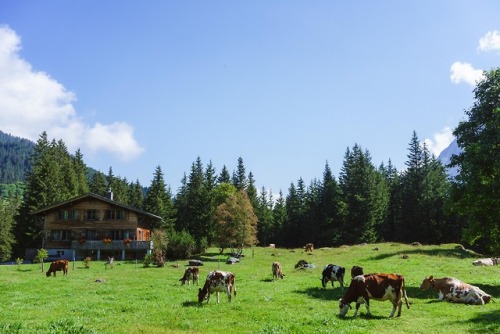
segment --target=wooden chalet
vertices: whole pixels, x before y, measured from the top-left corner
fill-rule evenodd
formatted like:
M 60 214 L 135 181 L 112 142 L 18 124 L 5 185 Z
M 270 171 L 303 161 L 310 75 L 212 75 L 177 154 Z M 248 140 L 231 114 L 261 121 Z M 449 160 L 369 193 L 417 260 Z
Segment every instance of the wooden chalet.
M 152 223 L 161 221 L 161 217 L 150 213 L 115 202 L 111 191 L 108 191 L 108 196 L 104 197 L 90 193 L 35 211 L 33 215 L 39 218 L 43 224 L 43 248 L 48 251 L 49 259 L 58 259 L 79 260 L 88 256 L 96 260 L 113 256 L 117 259 L 143 259 L 145 255 L 151 253 L 153 246 L 150 236 Z

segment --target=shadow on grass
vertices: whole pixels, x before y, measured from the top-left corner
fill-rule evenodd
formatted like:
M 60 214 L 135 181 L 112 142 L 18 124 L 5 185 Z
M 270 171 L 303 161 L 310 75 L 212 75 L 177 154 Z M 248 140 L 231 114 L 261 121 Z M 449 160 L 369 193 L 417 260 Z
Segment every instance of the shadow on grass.
M 474 326 L 468 330 L 472 333 L 500 333 L 500 310 L 496 310 L 492 310 L 488 312 L 476 314 L 475 316 L 470 319 L 466 320 L 459 320 L 452 323 L 456 324 L 465 325 L 470 324 L 474 324 Z
M 266 278 L 261 280 L 263 282 L 274 282 L 274 279 L 270 278 Z
M 202 307 L 202 304 L 199 303 L 195 301 L 186 301 L 182 303 L 182 306 L 185 307 Z
M 373 313 L 370 314 L 372 315 L 368 315 L 364 312 L 366 312 L 366 307 L 363 312 L 361 309 L 365 305 L 361 305 L 357 316 L 356 317 L 352 316 L 353 314 L 354 313 L 349 314 L 349 313 L 345 316 L 343 317 L 337 314 L 337 318 L 343 321 L 353 321 L 359 318 L 361 318 L 367 320 L 379 320 L 386 319 L 390 318 L 387 316 L 377 315 L 373 315 Z
M 476 258 L 477 256 L 465 250 L 460 248 L 450 249 L 437 248 L 429 249 L 416 248 L 412 250 L 400 251 L 389 253 L 385 253 L 374 256 L 368 258 L 368 260 L 382 260 L 390 257 L 397 256 L 408 255 L 412 254 L 433 256 L 446 257 L 451 257 L 463 259 L 466 258 Z
M 334 301 L 338 301 L 338 299 L 342 298 L 344 294 L 344 293 L 341 292 L 340 288 L 330 289 L 319 287 L 313 287 L 311 288 L 307 288 L 304 290 L 296 290 L 293 292 L 300 294 L 306 295 L 312 298 L 323 300 Z

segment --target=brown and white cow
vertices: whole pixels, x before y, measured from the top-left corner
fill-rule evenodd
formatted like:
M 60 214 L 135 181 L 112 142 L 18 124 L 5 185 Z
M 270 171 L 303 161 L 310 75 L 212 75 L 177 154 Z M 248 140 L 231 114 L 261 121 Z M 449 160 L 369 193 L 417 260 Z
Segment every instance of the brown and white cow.
M 184 275 L 179 281 L 183 282 L 180 284 L 183 285 L 187 282 L 189 286 L 191 280 L 194 286 L 195 282 L 198 286 L 199 275 L 200 271 L 198 267 L 189 267 L 185 269 Z
M 445 300 L 450 302 L 481 305 L 488 303 L 492 297 L 477 287 L 463 282 L 452 277 L 446 277 L 438 279 L 431 276 L 424 279 L 420 287 L 421 290 L 426 290 L 431 288 L 438 293 L 438 300 L 441 301 Z
M 283 279 L 284 277 L 282 266 L 280 262 L 273 262 L 272 266 L 273 280 L 277 280 L 279 278 Z
M 344 284 L 345 268 L 337 265 L 331 264 L 327 264 L 324 268 L 322 272 L 322 276 L 321 280 L 323 288 L 326 288 L 328 282 L 331 281 L 332 288 L 333 286 L 334 288 L 334 281 L 338 281 L 340 285 L 342 293 L 344 290 Z
M 305 245 L 304 248 L 305 252 L 312 252 L 314 248 L 314 247 L 313 243 L 309 243 Z
M 389 317 L 393 317 L 397 307 L 398 309 L 398 318 L 401 314 L 402 302 L 402 297 L 404 297 L 408 309 L 410 308 L 404 284 L 404 278 L 402 275 L 394 274 L 384 274 L 380 273 L 376 274 L 360 275 L 355 277 L 352 281 L 344 297 L 339 300 L 340 316 L 345 316 L 350 308 L 350 303 L 356 302 L 356 308 L 354 316 L 357 316 L 360 304 L 365 303 L 367 311 L 367 315 L 370 315 L 369 300 L 373 299 L 381 301 L 390 300 L 393 305 L 393 309 Z
M 206 281 L 203 287 L 199 289 L 198 298 L 198 302 L 201 303 L 206 298 L 208 304 L 210 297 L 210 295 L 215 292 L 217 299 L 217 303 L 220 303 L 219 296 L 219 292 L 226 292 L 228 297 L 228 301 L 231 302 L 231 295 L 233 292 L 236 297 L 236 291 L 235 276 L 232 272 L 216 271 L 211 271 L 207 276 Z
M 63 271 L 63 276 L 67 276 L 68 271 L 69 267 L 69 261 L 67 260 L 55 260 L 57 261 L 53 261 L 50 265 L 50 267 L 46 274 L 47 277 L 51 276 L 52 272 L 54 275 L 53 274 L 54 278 L 56 275 L 56 271 Z

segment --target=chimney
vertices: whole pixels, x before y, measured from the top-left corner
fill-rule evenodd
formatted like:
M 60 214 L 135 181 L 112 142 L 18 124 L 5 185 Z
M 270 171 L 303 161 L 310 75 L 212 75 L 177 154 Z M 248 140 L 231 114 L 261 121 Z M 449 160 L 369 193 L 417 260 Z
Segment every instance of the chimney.
M 107 192 L 106 197 L 111 200 L 113 200 L 113 193 L 110 187 Z

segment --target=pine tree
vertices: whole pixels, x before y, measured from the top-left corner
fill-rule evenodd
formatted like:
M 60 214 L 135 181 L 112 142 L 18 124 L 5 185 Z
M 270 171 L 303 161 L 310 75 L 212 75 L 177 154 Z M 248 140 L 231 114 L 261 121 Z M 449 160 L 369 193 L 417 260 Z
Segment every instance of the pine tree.
M 266 245 L 270 243 L 275 243 L 275 231 L 273 219 L 273 209 L 272 194 L 269 195 L 263 186 L 260 195 L 257 200 L 257 204 L 255 209 L 255 213 L 257 217 L 259 222 L 258 227 L 258 239 L 262 245 Z
M 143 208 L 144 200 L 144 193 L 143 188 L 138 179 L 136 181 L 129 184 L 128 191 L 129 204 L 130 206 L 138 209 L 142 209 Z
M 356 143 L 352 150 L 347 149 L 340 175 L 340 185 L 342 189 L 346 210 L 344 225 L 344 242 L 352 244 L 362 242 L 373 242 L 377 240 L 377 236 L 374 224 L 373 215 L 373 201 L 372 196 L 374 184 L 373 175 L 374 167 L 371 162 L 371 157 L 367 151 L 363 152 L 360 146 L 359 147 Z
M 63 171 L 72 170 L 71 167 L 70 157 L 63 143 L 53 140 L 49 143 L 47 133 L 43 132 L 37 142 L 31 160 L 32 168 L 26 178 L 26 188 L 23 202 L 19 210 L 19 214 L 16 218 L 16 225 L 14 229 L 14 233 L 16 241 L 15 252 L 18 256 L 23 256 L 24 250 L 28 248 L 42 247 L 42 234 L 43 223 L 32 216 L 32 212 L 40 209 L 68 199 L 74 194 L 75 184 L 64 175 Z
M 341 189 L 334 177 L 328 163 L 326 163 L 323 174 L 323 179 L 321 185 L 318 207 L 319 218 L 318 216 L 320 235 L 319 233 L 317 242 L 321 245 L 328 246 L 333 243 L 337 245 L 342 243 L 342 240 L 337 238 L 341 235 L 340 231 L 343 211 L 341 197 Z
M 87 181 L 87 167 L 83 159 L 83 155 L 79 148 L 75 154 L 74 158 L 72 160 L 72 164 L 75 177 L 75 183 L 76 187 L 75 192 L 75 196 L 83 195 L 89 192 L 89 187 Z
M 286 223 L 288 219 L 286 209 L 286 202 L 282 192 L 280 189 L 278 198 L 274 204 L 272 213 L 273 217 L 273 229 L 274 227 L 273 235 L 275 235 L 275 239 L 274 242 L 275 244 L 284 246 L 287 245 L 286 238 L 285 229 Z
M 163 219 L 160 224 L 151 228 L 155 229 L 161 229 L 168 232 L 173 230 L 175 219 L 175 211 L 172 200 L 171 194 L 165 183 L 163 173 L 160 166 L 157 166 L 155 170 L 154 176 L 145 199 L 144 200 L 144 210 L 159 216 Z
M 257 207 L 258 203 L 257 194 L 257 190 L 255 185 L 255 181 L 252 172 L 249 172 L 248 179 L 248 185 L 246 190 L 247 194 L 248 195 L 254 209 Z
M 246 190 L 248 185 L 243 159 L 240 156 L 238 159 L 237 168 L 236 172 L 233 172 L 233 174 L 232 181 L 234 186 L 239 190 Z
M 97 195 L 102 196 L 106 196 L 108 189 L 108 188 L 106 180 L 106 176 L 102 172 L 96 171 L 91 177 L 89 183 L 88 182 L 89 190 L 90 192 Z
M 399 217 L 401 219 L 396 227 L 397 238 L 401 241 L 405 242 L 422 241 L 423 235 L 420 231 L 423 220 L 421 204 L 420 198 L 423 191 L 422 187 L 424 178 L 423 167 L 424 163 L 423 156 L 423 152 L 416 133 L 414 130 L 409 146 L 408 160 L 405 163 L 407 167 L 406 171 L 402 174 L 401 181 L 401 200 Z
M 231 177 L 228 171 L 226 166 L 224 165 L 218 179 L 218 183 L 230 183 L 231 181 Z

